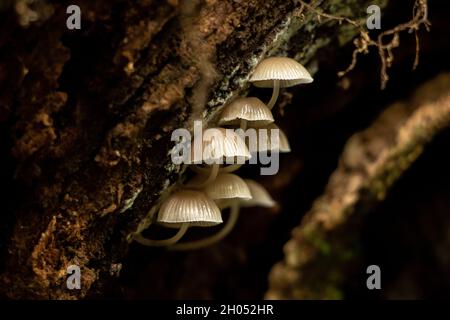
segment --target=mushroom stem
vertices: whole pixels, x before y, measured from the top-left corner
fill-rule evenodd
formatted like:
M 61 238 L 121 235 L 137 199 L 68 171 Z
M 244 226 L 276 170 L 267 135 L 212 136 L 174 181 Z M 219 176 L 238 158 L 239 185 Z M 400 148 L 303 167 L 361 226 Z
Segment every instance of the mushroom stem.
M 222 239 L 231 232 L 236 223 L 239 216 L 239 211 L 240 207 L 237 201 L 234 201 L 230 208 L 230 214 L 227 222 L 221 230 L 215 234 L 207 238 L 195 241 L 175 244 L 167 248 L 170 250 L 175 250 L 179 251 L 199 249 L 210 245 Z
M 220 172 L 223 173 L 228 173 L 236 171 L 238 169 L 244 165 L 242 164 L 236 163 L 231 165 L 230 165 L 223 168 L 220 168 Z M 240 127 L 243 131 L 247 130 L 247 120 L 243 119 L 241 119 Z
M 185 185 L 190 188 L 201 189 L 207 186 L 207 185 L 215 180 L 219 172 L 220 166 L 220 164 L 216 163 L 215 163 L 210 166 L 209 174 L 208 172 L 208 176 L 203 182 L 196 184 L 194 183 L 190 184 Z M 202 168 L 196 167 L 197 168 L 193 171 L 199 170 L 200 172 L 203 171 Z
M 227 166 L 220 169 L 220 172 L 223 173 L 230 173 L 235 171 L 239 169 L 243 164 L 233 164 L 228 166 Z
M 239 169 L 243 164 L 233 164 L 225 167 L 221 167 L 219 170 L 219 173 L 230 173 L 235 171 Z M 209 174 L 210 170 L 209 168 L 203 168 L 197 165 L 193 165 L 189 167 L 196 173 L 204 175 L 207 174 Z
M 243 119 L 241 119 L 240 122 L 240 130 L 241 128 L 244 132 L 247 128 L 247 120 Z
M 209 174 L 210 170 L 209 168 L 204 168 L 199 166 L 199 165 L 194 164 L 188 167 L 193 170 L 195 173 L 202 174 Z
M 230 165 L 220 169 L 220 172 L 223 173 L 230 173 L 235 171 L 239 169 L 244 164 L 233 164 L 231 165 Z M 244 132 L 247 128 L 248 120 L 242 119 L 240 121 L 240 130 L 241 128 Z
M 272 96 L 270 100 L 267 104 L 267 107 L 270 109 L 272 109 L 276 102 L 279 94 L 280 88 L 280 80 L 274 80 L 274 83 Z
M 139 233 L 134 235 L 133 240 L 134 240 L 139 243 L 146 246 L 166 246 L 175 244 L 177 242 L 183 237 L 187 230 L 189 225 L 188 223 L 183 223 L 177 233 L 172 237 L 167 239 L 159 240 L 148 239 L 143 236 Z

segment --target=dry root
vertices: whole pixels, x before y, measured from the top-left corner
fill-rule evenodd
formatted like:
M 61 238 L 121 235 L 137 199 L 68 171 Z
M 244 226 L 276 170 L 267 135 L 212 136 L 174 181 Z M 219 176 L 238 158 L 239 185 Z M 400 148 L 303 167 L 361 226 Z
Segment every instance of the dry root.
M 385 88 L 389 78 L 387 70 L 391 67 L 394 60 L 393 49 L 400 45 L 400 33 L 404 31 L 415 34 L 416 48 L 416 53 L 413 67 L 413 71 L 419 65 L 420 41 L 418 34 L 419 28 L 423 25 L 428 32 L 431 25 L 428 19 L 428 0 L 416 0 L 413 9 L 413 16 L 411 20 L 381 33 L 374 40 L 369 34 L 368 30 L 362 25 L 356 21 L 346 17 L 337 16 L 321 12 L 314 4 L 309 4 L 299 0 L 300 5 L 300 9 L 297 16 L 304 17 L 304 11 L 306 10 L 316 15 L 318 21 L 322 22 L 324 18 L 328 21 L 336 21 L 340 24 L 347 23 L 353 26 L 359 30 L 359 36 L 355 38 L 353 42 L 355 46 L 352 56 L 352 60 L 349 66 L 344 70 L 338 73 L 340 78 L 355 68 L 359 54 L 365 54 L 369 53 L 369 48 L 373 46 L 377 48 L 379 54 L 381 65 L 380 77 L 381 79 L 381 89 Z M 390 39 L 388 42 L 386 39 Z

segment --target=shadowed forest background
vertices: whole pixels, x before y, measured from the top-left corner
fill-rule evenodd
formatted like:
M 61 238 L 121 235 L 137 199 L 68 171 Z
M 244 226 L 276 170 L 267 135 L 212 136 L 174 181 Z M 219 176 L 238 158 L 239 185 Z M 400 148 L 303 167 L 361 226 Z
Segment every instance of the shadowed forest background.
M 264 299 L 446 299 L 450 298 L 450 46 L 450 8 L 447 1 L 339 0 L 310 1 L 258 0 L 195 0 L 83 1 L 12 0 L 0 2 L 0 236 L 0 294 L 3 299 L 144 299 Z M 246 165 L 238 171 L 239 176 L 258 180 L 279 204 L 275 209 L 244 208 L 233 232 L 220 243 L 198 251 L 176 252 L 129 243 L 129 235 L 136 231 L 157 206 L 190 173 L 170 163 L 171 133 L 176 128 L 192 129 L 192 120 L 199 119 L 211 127 L 225 104 L 238 96 L 256 96 L 267 102 L 272 91 L 251 86 L 247 79 L 262 58 L 276 55 L 293 57 L 310 71 L 315 80 L 311 85 L 282 89 L 274 114 L 277 124 L 286 132 L 293 152 L 280 155 L 280 172 L 273 176 L 260 176 L 258 166 Z M 337 17 L 345 17 L 364 26 L 369 4 L 379 4 L 382 14 L 382 31 L 370 31 L 371 38 L 413 19 L 413 6 L 426 6 L 431 30 L 418 23 L 419 64 L 412 70 L 417 52 L 414 29 L 399 30 L 399 43 L 393 47 L 386 88 L 381 90 L 383 60 L 377 47 L 370 45 L 368 54 L 359 54 L 354 69 L 339 78 L 338 73 L 349 66 L 361 35 L 357 27 Z M 66 289 L 66 267 L 72 264 L 81 266 L 82 290 Z M 366 290 L 367 265 L 379 265 L 382 273 L 382 290 Z M 81 30 L 66 29 L 66 7 L 76 3 L 81 9 Z M 143 234 L 152 238 L 166 238 L 174 231 L 153 225 Z M 193 229 L 185 239 L 197 239 L 216 232 L 220 227 Z M 390 35 L 384 43 L 392 43 L 395 36 Z M 335 18 L 318 17 L 322 12 Z

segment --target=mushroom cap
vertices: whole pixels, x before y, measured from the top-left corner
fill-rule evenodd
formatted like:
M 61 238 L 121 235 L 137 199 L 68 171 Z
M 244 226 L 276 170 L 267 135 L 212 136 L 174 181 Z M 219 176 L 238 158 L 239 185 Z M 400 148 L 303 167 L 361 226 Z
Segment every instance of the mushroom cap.
M 161 206 L 158 215 L 157 222 L 170 227 L 178 227 L 183 223 L 188 223 L 192 226 L 206 227 L 216 225 L 223 222 L 220 210 L 215 203 L 202 192 L 190 190 L 182 190 L 171 195 Z
M 243 139 L 232 129 L 218 128 L 210 128 L 203 131 L 202 150 L 195 150 L 196 142 L 192 143 L 193 148 L 191 148 L 191 163 L 197 163 L 203 161 L 207 163 L 223 163 L 223 159 L 232 159 L 235 157 L 239 157 L 246 160 L 250 159 L 251 157 L 250 153 Z
M 251 179 L 247 179 L 243 180 L 245 181 L 251 193 L 252 197 L 252 199 L 245 201 L 242 202 L 242 206 L 248 207 L 252 206 L 271 207 L 275 206 L 277 204 L 276 203 L 267 191 L 262 185 L 255 181 Z
M 234 174 L 228 173 L 222 173 L 217 176 L 215 180 L 207 185 L 203 190 L 208 197 L 214 200 L 225 199 L 241 199 L 248 200 L 252 197 L 249 189 L 247 185 L 243 179 L 238 176 Z M 196 179 L 200 176 L 197 176 L 193 179 Z
M 238 124 L 241 119 L 247 121 L 251 124 L 265 125 L 274 122 L 274 119 L 271 110 L 259 99 L 255 97 L 243 97 L 235 100 L 226 106 L 224 109 L 219 122 L 220 125 L 227 124 L 233 125 Z
M 256 129 L 257 131 L 258 142 L 256 147 L 251 145 L 249 145 L 250 151 L 252 153 L 277 150 L 281 153 L 286 153 L 291 152 L 290 144 L 287 137 L 283 131 L 275 124 L 272 123 L 270 124 Z M 279 133 L 278 149 L 276 144 L 271 141 L 271 129 L 277 129 Z M 262 135 L 262 137 L 265 137 L 265 141 L 261 141 L 260 136 L 260 130 L 267 130 L 267 135 Z
M 313 82 L 313 79 L 305 67 L 303 66 L 295 60 L 287 57 L 269 57 L 260 62 L 255 69 L 249 81 L 253 83 L 255 86 L 265 88 L 272 88 L 274 85 L 274 80 L 280 80 L 280 87 L 291 87 L 300 84 L 304 84 Z

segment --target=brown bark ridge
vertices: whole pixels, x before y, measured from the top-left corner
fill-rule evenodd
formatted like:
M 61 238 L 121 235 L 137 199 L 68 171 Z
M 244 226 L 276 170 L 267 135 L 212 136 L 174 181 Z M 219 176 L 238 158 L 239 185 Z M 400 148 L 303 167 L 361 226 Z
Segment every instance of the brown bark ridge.
M 382 201 L 391 187 L 402 174 L 422 153 L 426 144 L 432 140 L 434 136 L 450 125 L 450 74 L 445 73 L 419 87 L 410 99 L 396 103 L 386 109 L 370 127 L 349 139 L 340 158 L 339 166 L 331 176 L 324 192 L 314 203 L 311 208 L 305 215 L 300 225 L 292 231 L 292 237 L 284 246 L 284 260 L 273 267 L 269 277 L 269 289 L 265 297 L 269 299 L 332 299 L 341 298 L 343 275 L 356 256 L 362 218 L 376 204 Z
M 318 32 L 322 25 L 313 15 L 301 21 L 295 15 L 298 9 L 293 1 L 276 0 L 166 1 L 141 0 L 135 1 L 77 1 L 82 13 L 82 30 L 67 30 L 66 25 L 66 8 L 71 2 L 64 1 L 54 4 L 44 0 L 29 1 L 17 0 L 2 3 L 0 34 L 0 115 L 2 152 L 9 164 L 2 169 L 5 176 L 14 171 L 10 182 L 1 182 L 6 189 L 11 181 L 20 193 L 7 210 L 6 235 L 2 241 L 2 293 L 11 298 L 41 298 L 74 299 L 102 293 L 103 283 L 120 269 L 120 262 L 127 250 L 129 234 L 149 224 L 149 211 L 180 177 L 180 168 L 173 166 L 168 155 L 171 146 L 170 133 L 175 128 L 190 127 L 194 118 L 208 122 L 226 101 L 246 88 L 249 73 L 262 57 L 268 54 L 288 54 L 305 63 L 314 61 L 314 56 L 321 47 L 347 43 L 356 32 L 333 24 L 332 32 Z M 349 16 L 365 15 L 366 2 L 348 1 L 323 1 L 323 8 L 337 15 L 343 10 Z M 72 264 L 80 265 L 82 290 L 67 290 L 66 285 L 66 267 Z

